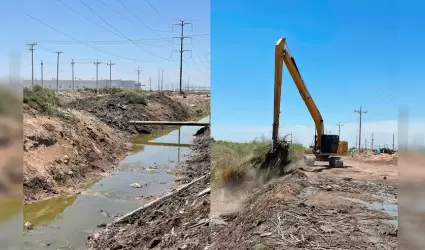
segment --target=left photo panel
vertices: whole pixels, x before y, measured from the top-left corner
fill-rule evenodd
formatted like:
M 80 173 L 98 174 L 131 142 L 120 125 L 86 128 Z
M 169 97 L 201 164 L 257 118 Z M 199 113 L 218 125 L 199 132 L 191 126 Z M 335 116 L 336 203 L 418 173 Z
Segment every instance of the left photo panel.
M 20 4 L 11 1 L 5 4 L 10 11 L 1 16 L 2 21 L 11 20 L 18 15 L 22 22 L 3 43 L 5 53 L 0 96 L 0 157 L 0 188 L 1 194 L 0 249 L 203 249 L 209 245 L 210 175 L 210 1 L 183 0 L 69 1 L 62 0 L 35 2 L 27 0 Z M 12 223 L 17 230 L 11 230 Z

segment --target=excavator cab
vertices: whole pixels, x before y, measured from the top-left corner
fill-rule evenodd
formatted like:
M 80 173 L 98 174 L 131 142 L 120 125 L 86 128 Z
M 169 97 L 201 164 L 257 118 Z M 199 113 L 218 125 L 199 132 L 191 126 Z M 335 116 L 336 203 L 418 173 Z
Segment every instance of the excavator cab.
M 322 154 L 330 154 L 328 155 L 336 154 L 338 153 L 339 137 L 338 135 L 329 135 L 323 134 L 325 135 L 321 135 L 321 139 L 320 152 Z

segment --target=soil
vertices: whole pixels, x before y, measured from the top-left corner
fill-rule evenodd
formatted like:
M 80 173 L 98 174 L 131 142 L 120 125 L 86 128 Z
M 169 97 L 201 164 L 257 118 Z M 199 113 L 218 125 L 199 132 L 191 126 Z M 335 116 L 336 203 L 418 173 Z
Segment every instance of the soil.
M 87 188 L 88 185 L 115 170 L 117 163 L 131 150 L 130 135 L 137 133 L 151 133 L 163 127 L 157 126 L 140 126 L 134 127 L 126 122 L 130 120 L 175 120 L 180 121 L 196 119 L 209 113 L 209 98 L 204 95 L 190 95 L 184 98 L 175 94 L 151 93 L 146 94 L 147 104 L 132 102 L 131 96 L 121 95 L 98 95 L 87 92 L 67 92 L 58 94 L 63 107 L 53 116 L 42 114 L 28 106 L 24 105 L 23 130 L 24 147 L 23 168 L 24 177 L 23 184 L 25 204 L 57 196 L 63 196 L 76 194 Z
M 0 197 L 22 197 L 22 135 L 21 122 L 18 121 L 9 117 L 3 116 L 5 117 L 0 117 Z
M 199 196 L 199 193 L 208 188 L 210 184 L 210 129 L 201 129 L 193 143 L 192 150 L 185 162 L 178 166 L 178 172 L 181 178 L 178 182 L 182 185 L 200 177 L 205 176 L 204 178 L 180 192 L 175 192 L 171 195 L 151 205 L 144 209 L 133 214 L 120 222 L 101 229 L 94 233 L 89 240 L 88 245 L 90 249 L 100 249 L 104 250 L 113 249 L 204 249 L 210 242 L 209 216 L 210 212 L 210 197 L 209 192 Z
M 381 209 L 387 206 L 397 206 L 398 189 L 397 184 L 397 167 L 393 165 L 370 165 L 362 162 L 345 159 L 344 163 L 347 167 L 330 169 L 324 166 L 307 167 L 301 162 L 296 165 L 296 170 L 288 175 L 275 179 L 263 187 L 245 192 L 250 192 L 247 199 L 237 199 L 240 195 L 229 190 L 212 190 L 212 249 L 397 249 L 397 211 L 385 211 Z M 233 195 L 222 195 L 230 192 Z
M 209 102 L 204 101 L 210 98 L 200 95 L 190 95 L 183 98 L 179 95 L 171 93 L 167 95 L 162 93 L 155 92 L 147 95 L 148 105 L 143 105 L 136 102 L 139 100 L 134 100 L 134 97 L 128 94 L 122 94 L 120 99 L 113 95 L 91 97 L 81 100 L 74 101 L 70 104 L 77 109 L 86 111 L 92 114 L 111 127 L 121 131 L 131 132 L 131 134 L 148 133 L 159 130 L 164 129 L 164 126 L 154 125 L 136 125 L 128 123 L 128 121 L 168 120 L 173 121 L 180 121 L 189 120 L 195 117 L 201 118 L 208 114 L 209 108 Z
M 398 161 L 398 153 L 393 154 L 389 154 L 385 153 L 376 154 L 372 151 L 367 151 L 357 156 L 353 159 L 375 165 L 397 165 Z

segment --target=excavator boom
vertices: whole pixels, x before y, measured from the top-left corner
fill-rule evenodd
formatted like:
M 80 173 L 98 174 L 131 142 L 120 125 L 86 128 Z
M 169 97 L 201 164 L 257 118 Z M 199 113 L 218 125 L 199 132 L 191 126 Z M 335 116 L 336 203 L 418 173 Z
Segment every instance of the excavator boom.
M 273 144 L 273 148 L 276 148 L 277 144 L 278 136 L 280 113 L 281 95 L 282 82 L 283 64 L 285 64 L 313 120 L 315 124 L 316 133 L 315 140 L 313 147 L 313 154 L 320 157 L 325 160 L 328 160 L 329 156 L 338 154 L 341 151 L 339 147 L 340 143 L 344 148 L 347 147 L 347 142 L 339 142 L 339 136 L 335 135 L 325 135 L 324 130 L 324 124 L 322 116 L 308 90 L 300 73 L 294 58 L 291 55 L 286 43 L 285 37 L 278 40 L 275 46 L 275 72 L 274 79 L 275 83 L 274 88 L 274 109 L 273 132 L 272 136 Z M 332 161 L 334 161 L 339 158 L 333 158 Z
M 273 143 L 276 143 L 278 132 L 280 113 L 281 88 L 282 84 L 283 62 L 284 62 L 299 92 L 311 115 L 316 127 L 317 140 L 315 144 L 315 148 L 320 148 L 321 142 L 321 137 L 324 133 L 324 128 L 322 116 L 310 94 L 303 80 L 295 62 L 295 60 L 291 55 L 286 45 L 286 38 L 282 38 L 278 40 L 275 46 L 275 79 L 274 102 L 274 118 L 273 139 Z

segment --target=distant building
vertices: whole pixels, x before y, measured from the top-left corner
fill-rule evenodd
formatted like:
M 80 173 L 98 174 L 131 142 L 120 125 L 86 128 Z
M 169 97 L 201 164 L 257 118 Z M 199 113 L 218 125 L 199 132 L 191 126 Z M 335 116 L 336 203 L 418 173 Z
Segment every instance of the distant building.
M 116 80 L 112 80 L 111 82 L 112 88 L 134 89 L 141 87 L 137 85 L 137 81 L 131 80 L 123 80 L 120 79 Z M 82 90 L 86 88 L 95 89 L 96 87 L 96 80 L 83 80 L 76 79 L 74 82 L 74 89 L 76 90 L 80 89 Z M 59 80 L 59 91 L 72 90 L 72 80 Z M 52 89 L 56 89 L 57 85 L 55 78 L 50 80 L 44 79 L 43 82 L 43 87 Z M 98 81 L 98 88 L 110 88 L 110 81 L 103 79 Z M 31 79 L 24 79 L 23 82 L 24 87 L 31 87 L 32 81 Z M 34 79 L 34 85 L 42 85 L 41 79 Z

